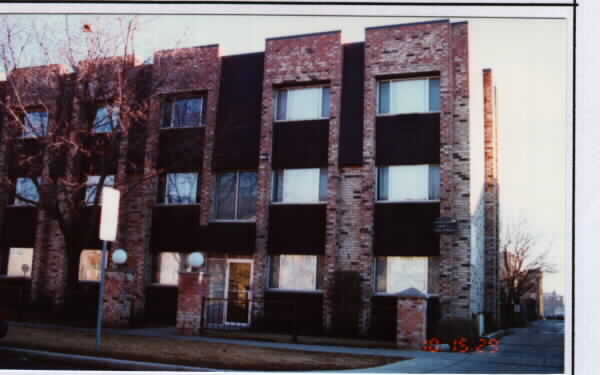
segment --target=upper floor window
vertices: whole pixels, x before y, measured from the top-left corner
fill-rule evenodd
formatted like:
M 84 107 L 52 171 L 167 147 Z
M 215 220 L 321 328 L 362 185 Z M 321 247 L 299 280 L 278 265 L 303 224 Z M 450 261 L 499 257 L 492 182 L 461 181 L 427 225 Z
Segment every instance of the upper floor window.
M 105 175 L 104 178 L 103 185 L 99 187 L 101 176 L 88 176 L 87 178 L 85 196 L 85 201 L 86 205 L 94 205 L 95 203 L 97 192 L 99 188 L 101 189 L 103 186 L 108 187 L 114 187 L 114 175 Z M 99 205 L 101 205 L 102 201 L 100 195 L 98 202 Z
M 440 111 L 440 78 L 424 78 L 422 79 L 408 79 L 386 80 L 378 82 L 378 93 L 377 114 L 394 114 L 413 113 L 436 112 Z
M 204 124 L 205 114 L 205 96 L 191 96 L 189 97 L 178 97 L 170 98 L 163 102 L 161 109 L 161 128 L 167 128 L 196 127 Z
M 273 188 L 272 201 L 286 203 L 315 203 L 327 200 L 327 168 L 313 168 L 311 169 L 289 169 L 277 170 L 273 172 Z
M 410 257 L 392 256 L 390 257 L 376 257 L 375 261 L 376 279 L 376 292 L 383 293 L 397 293 L 410 288 L 415 288 L 423 293 L 427 293 L 428 271 L 428 257 Z
M 97 109 L 93 125 L 92 132 L 97 133 L 109 133 L 118 128 L 120 123 L 119 114 L 119 107 L 115 106 L 106 105 L 101 107 Z
M 277 90 L 275 94 L 275 109 L 274 113 L 276 121 L 294 120 L 304 120 L 329 118 L 330 114 L 330 87 L 312 87 L 310 88 L 289 88 Z
M 439 200 L 440 194 L 440 178 L 439 165 L 404 165 L 400 166 L 385 166 L 377 168 L 377 200 L 382 201 L 416 201 Z
M 20 206 L 33 205 L 39 201 L 39 194 L 38 189 L 35 183 L 32 178 L 25 177 L 23 178 L 17 178 L 16 183 L 16 192 L 14 201 L 14 205 Z M 39 185 L 40 180 L 39 176 L 36 180 L 38 185 Z
M 162 180 L 164 195 L 159 197 L 159 203 L 177 205 L 194 204 L 198 202 L 199 190 L 200 185 L 198 173 L 167 173 Z
M 322 268 L 322 257 L 314 255 L 276 255 L 270 257 L 269 284 L 269 288 L 299 290 L 317 290 L 321 289 L 323 275 Z
M 214 218 L 217 220 L 251 220 L 255 219 L 256 213 L 256 196 L 257 192 L 256 188 L 257 180 L 257 176 L 256 172 L 246 171 L 230 172 L 217 174 L 216 183 L 214 205 Z
M 23 115 L 21 119 L 23 127 L 22 131 L 21 138 L 31 138 L 42 137 L 47 135 L 48 125 L 48 113 L 44 111 L 34 111 L 32 112 L 28 112 Z

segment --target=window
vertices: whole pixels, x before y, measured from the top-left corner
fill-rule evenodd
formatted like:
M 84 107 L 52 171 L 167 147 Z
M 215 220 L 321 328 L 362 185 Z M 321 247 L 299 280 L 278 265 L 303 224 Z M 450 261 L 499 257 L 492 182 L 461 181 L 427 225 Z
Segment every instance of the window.
M 377 114 L 383 114 L 421 113 L 426 112 L 440 112 L 440 82 L 439 78 L 426 78 L 424 79 L 405 79 L 378 81 L 378 97 Z
M 14 205 L 18 206 L 22 206 L 35 205 L 31 202 L 39 202 L 39 194 L 38 189 L 35 183 L 32 178 L 23 177 L 25 178 L 17 178 L 16 183 L 16 192 L 14 201 Z M 39 176 L 36 180 L 39 186 L 40 181 Z
M 82 251 L 80 255 L 79 270 L 79 275 L 78 277 L 79 281 L 100 281 L 101 265 L 101 250 L 92 250 L 88 249 Z
M 97 133 L 109 133 L 118 128 L 120 123 L 119 114 L 119 107 L 115 106 L 103 106 L 97 109 L 93 125 L 92 132 Z
M 375 261 L 376 277 L 376 292 L 383 293 L 397 293 L 409 288 L 414 288 L 424 293 L 427 293 L 428 267 L 428 257 L 376 257 Z
M 164 197 L 160 197 L 162 203 L 169 204 L 194 204 L 198 202 L 198 190 L 200 185 L 198 180 L 199 176 L 198 173 L 170 173 L 165 176 L 164 181 L 165 179 Z
M 33 248 L 10 248 L 8 255 L 8 264 L 6 276 L 17 277 L 31 277 L 31 272 L 33 256 Z
M 314 203 L 327 200 L 327 168 L 314 169 L 287 169 L 274 171 L 273 176 L 273 191 L 272 198 L 273 202 L 292 203 Z
M 97 190 L 100 182 L 100 176 L 88 176 L 86 184 L 85 201 L 86 205 L 94 205 L 96 197 Z M 103 186 L 108 187 L 114 187 L 114 175 L 106 175 L 103 182 Z M 101 202 L 101 195 L 99 198 L 98 204 L 101 205 L 102 201 Z
M 313 87 L 311 88 L 294 88 L 277 90 L 275 93 L 275 108 L 274 115 L 276 121 L 295 120 L 301 120 L 329 118 L 330 114 L 330 91 L 329 87 Z
M 195 96 L 197 97 L 174 98 L 167 99 L 161 106 L 161 128 L 170 128 L 193 127 L 202 125 L 204 123 L 205 111 L 205 98 L 202 96 Z
M 279 289 L 306 290 L 316 290 L 321 289 L 323 273 L 322 268 L 322 257 L 314 255 L 276 255 L 270 257 L 270 268 L 269 287 Z
M 214 205 L 214 219 L 219 220 L 254 220 L 256 213 L 256 192 L 257 177 L 256 172 L 239 171 L 237 172 L 229 172 L 217 174 L 216 183 Z
M 48 122 L 48 113 L 44 111 L 36 111 L 34 112 L 29 112 L 25 113 L 21 119 L 23 126 L 24 126 L 21 138 L 31 138 L 42 137 L 47 135 Z
M 156 279 L 159 284 L 170 285 L 177 285 L 178 283 L 179 272 L 182 270 L 182 259 L 184 259 L 185 254 L 174 252 L 161 252 L 158 257 L 158 263 Z
M 382 201 L 416 201 L 439 200 L 440 194 L 440 178 L 439 165 L 408 165 L 404 166 L 386 166 L 377 168 L 377 200 Z

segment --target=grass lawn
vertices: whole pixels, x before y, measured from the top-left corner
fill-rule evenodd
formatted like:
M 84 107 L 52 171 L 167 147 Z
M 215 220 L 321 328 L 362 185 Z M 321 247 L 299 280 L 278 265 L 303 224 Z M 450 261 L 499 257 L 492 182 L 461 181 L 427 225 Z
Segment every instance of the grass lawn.
M 8 335 L 0 341 L 0 346 L 11 346 L 30 349 L 35 349 L 74 354 L 111 357 L 111 358 L 153 362 L 232 370 L 293 371 L 359 369 L 384 365 L 402 360 L 407 358 L 315 352 L 295 350 L 261 348 L 242 345 L 200 342 L 117 334 L 103 334 L 101 354 L 95 351 L 95 332 L 82 332 L 57 328 L 47 328 L 11 326 Z

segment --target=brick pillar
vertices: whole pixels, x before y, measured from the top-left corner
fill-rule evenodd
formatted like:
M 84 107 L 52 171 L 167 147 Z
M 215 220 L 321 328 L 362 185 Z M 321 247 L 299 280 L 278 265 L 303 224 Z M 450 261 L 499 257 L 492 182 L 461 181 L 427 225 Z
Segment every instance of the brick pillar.
M 120 268 L 110 269 L 106 272 L 104 295 L 103 300 L 103 324 L 105 327 L 118 328 L 129 328 L 134 306 L 134 297 L 133 293 L 135 281 L 135 274 L 129 270 Z
M 410 349 L 421 349 L 426 340 L 427 316 L 427 296 L 414 288 L 409 288 L 399 293 L 397 301 L 397 328 L 396 343 L 399 348 Z
M 203 306 L 203 297 L 208 296 L 208 274 L 199 272 L 179 272 L 177 320 L 176 326 L 179 333 L 185 335 L 198 335 L 201 328 L 201 321 Z

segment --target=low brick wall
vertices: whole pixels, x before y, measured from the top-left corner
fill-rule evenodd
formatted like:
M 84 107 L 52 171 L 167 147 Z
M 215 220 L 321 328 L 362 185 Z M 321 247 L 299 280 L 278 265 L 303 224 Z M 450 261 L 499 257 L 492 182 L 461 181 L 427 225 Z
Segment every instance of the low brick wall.
M 202 309 L 203 297 L 207 296 L 208 290 L 208 275 L 196 272 L 180 272 L 179 277 L 178 290 L 177 321 L 176 326 L 179 333 L 185 335 L 198 335 L 201 328 Z
M 427 316 L 427 301 L 426 296 L 414 289 L 410 289 L 399 293 L 397 303 L 397 335 L 396 340 L 398 348 L 413 349 L 421 349 L 426 340 Z

